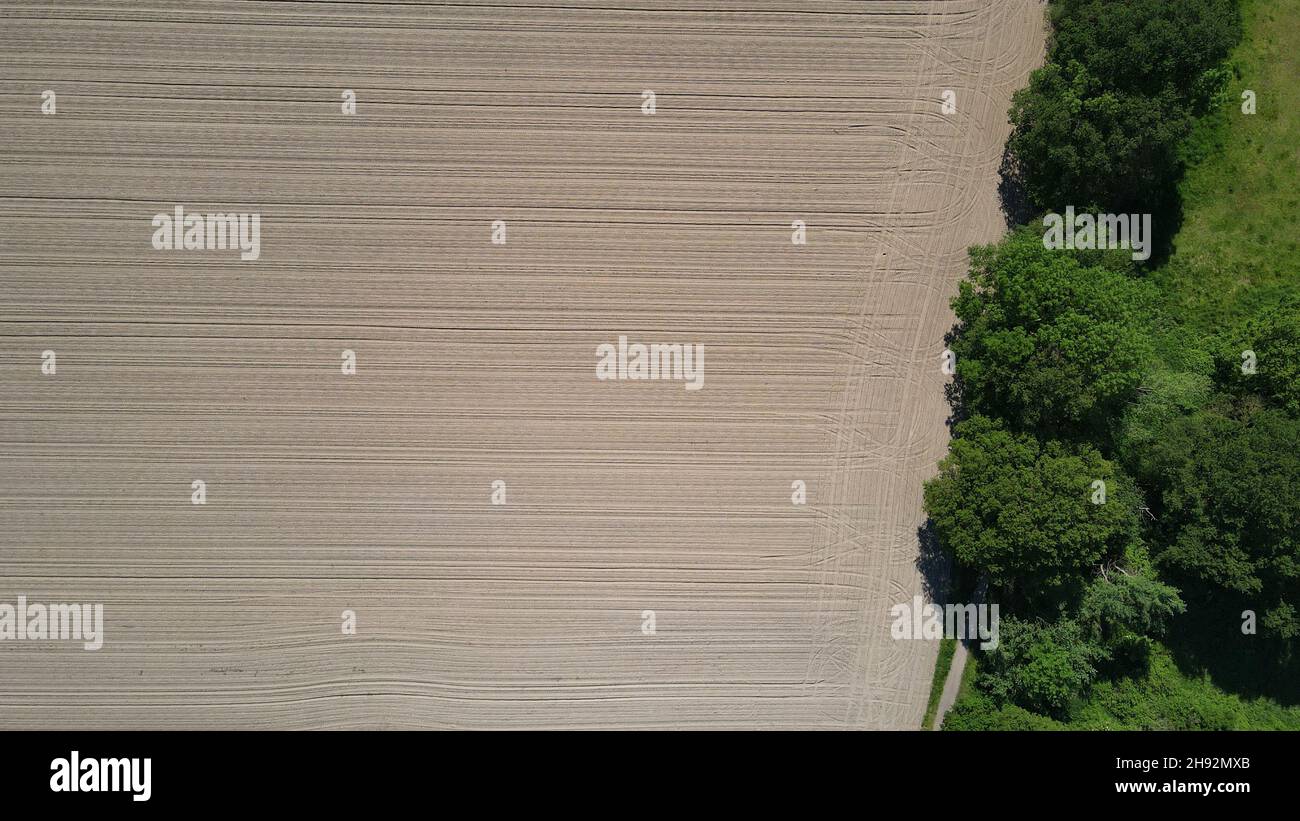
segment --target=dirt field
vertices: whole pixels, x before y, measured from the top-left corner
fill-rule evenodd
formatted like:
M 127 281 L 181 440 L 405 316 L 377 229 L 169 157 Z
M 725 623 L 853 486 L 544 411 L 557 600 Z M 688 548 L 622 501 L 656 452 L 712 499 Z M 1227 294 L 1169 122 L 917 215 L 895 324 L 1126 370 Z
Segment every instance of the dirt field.
M 606 728 L 918 728 L 938 643 L 891 640 L 887 609 L 919 592 L 920 489 L 947 445 L 940 355 L 966 247 L 1003 231 L 995 190 L 1010 96 L 1041 58 L 1044 9 L 1038 0 L 857 3 L 532 0 L 525 4 L 209 3 L 109 3 L 7 3 L 0 26 L 0 601 L 103 603 L 103 648 L 68 640 L 0 640 L 0 728 Z M 634 341 L 704 345 L 703 389 L 675 381 L 597 381 L 597 347 L 623 335 Z M 260 258 L 228 250 L 154 250 L 152 217 L 187 211 L 260 213 Z M 42 91 L 56 91 L 56 114 L 42 114 Z M 505 220 L 506 244 L 492 244 L 492 221 Z M 792 244 L 793 221 L 805 221 L 807 245 Z M 956 113 L 941 113 L 943 90 L 956 91 Z M 356 91 L 356 114 L 342 112 L 343 89 Z M 192 504 L 193 480 L 206 482 L 206 504 Z M 792 504 L 794 481 L 806 482 L 807 505 Z M 343 350 L 356 351 L 356 374 L 343 374 Z M 493 481 L 505 481 L 505 505 L 492 504 Z M 655 92 L 655 114 L 643 113 L 643 90 Z

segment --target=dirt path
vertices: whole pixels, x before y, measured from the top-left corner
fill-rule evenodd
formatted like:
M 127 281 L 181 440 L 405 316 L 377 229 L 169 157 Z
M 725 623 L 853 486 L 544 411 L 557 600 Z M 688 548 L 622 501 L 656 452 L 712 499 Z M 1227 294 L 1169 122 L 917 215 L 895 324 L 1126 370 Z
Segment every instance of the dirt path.
M 956 645 L 951 665 L 947 675 L 934 718 L 931 729 L 940 730 L 947 713 L 953 706 L 959 693 L 963 674 L 967 663 L 969 654 L 964 642 L 959 641 Z
M 916 565 L 921 486 L 946 448 L 940 352 L 967 246 L 1001 233 L 995 188 L 1009 98 L 1041 56 L 1043 8 L 1037 0 L 914 2 L 604 2 L 503 5 L 205 4 L 202 24 L 189 4 L 150 3 L 151 10 L 92 0 L 75 4 L 17 3 L 0 13 L 0 278 L 0 602 L 102 602 L 105 645 L 91 653 L 68 641 L 0 641 L 0 727 L 917 727 L 924 710 L 936 646 L 890 640 L 888 610 L 922 589 Z M 596 381 L 596 347 L 618 339 L 705 345 L 704 389 L 688 392 L 681 381 Z M 185 210 L 260 214 L 260 254 L 152 249 L 152 216 Z M 42 91 L 57 92 L 57 114 L 41 115 Z M 807 245 L 791 244 L 793 221 L 807 222 Z M 807 505 L 791 504 L 793 481 L 807 483 Z M 356 115 L 341 112 L 342 90 L 356 91 Z M 41 373 L 44 350 L 57 352 L 56 373 Z M 506 222 L 506 244 L 491 243 L 493 221 Z M 956 112 L 940 112 L 943 90 L 956 92 Z M 205 505 L 191 504 L 194 480 L 205 481 Z M 342 373 L 343 351 L 356 352 L 356 374 Z M 495 480 L 505 481 L 506 504 L 491 504 Z M 656 92 L 656 113 L 643 114 L 643 90 Z

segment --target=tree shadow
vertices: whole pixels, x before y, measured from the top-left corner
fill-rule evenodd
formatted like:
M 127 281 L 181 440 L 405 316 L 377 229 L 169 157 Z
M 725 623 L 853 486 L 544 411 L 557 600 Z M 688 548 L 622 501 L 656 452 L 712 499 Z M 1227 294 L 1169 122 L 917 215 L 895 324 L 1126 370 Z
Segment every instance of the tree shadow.
M 949 413 L 945 420 L 951 438 L 955 426 L 969 416 L 965 406 L 960 379 L 955 376 L 944 385 L 944 392 L 945 400 L 949 407 Z M 943 341 L 946 349 L 951 350 L 963 330 L 963 324 L 959 321 L 945 333 Z
M 943 605 L 957 589 L 954 564 L 948 555 L 942 548 L 932 522 L 928 520 L 916 530 L 919 547 L 918 557 L 915 564 L 921 575 L 923 591 L 929 601 Z
M 1006 225 L 1008 229 L 1029 223 L 1034 219 L 1036 211 L 1027 190 L 1020 165 L 1009 147 L 1004 147 L 999 167 L 998 196 Z
M 1247 698 L 1265 697 L 1285 706 L 1300 705 L 1300 658 L 1283 652 L 1277 642 L 1262 635 L 1249 635 L 1241 633 L 1242 611 L 1248 605 L 1240 602 L 1188 601 L 1188 612 L 1175 619 L 1166 642 L 1181 673 L 1190 677 L 1208 676 L 1219 689 Z
M 1177 180 L 1164 191 L 1153 197 L 1150 207 L 1152 211 L 1152 254 L 1143 264 L 1147 271 L 1153 271 L 1167 264 L 1174 251 L 1174 242 L 1184 220 L 1184 208 Z

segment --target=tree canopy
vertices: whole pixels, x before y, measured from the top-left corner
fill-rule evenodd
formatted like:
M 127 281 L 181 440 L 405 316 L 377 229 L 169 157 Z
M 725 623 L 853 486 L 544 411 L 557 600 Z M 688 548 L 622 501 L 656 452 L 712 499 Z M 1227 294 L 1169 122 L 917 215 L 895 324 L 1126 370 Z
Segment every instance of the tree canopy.
M 1220 63 L 1241 36 L 1241 19 L 1235 0 L 1060 0 L 1053 7 L 1054 32 L 1047 65 L 1032 74 L 1029 85 L 1014 96 L 1010 118 L 1015 128 L 1008 145 L 1031 198 L 1041 209 L 1060 210 L 1069 205 L 1115 212 L 1153 212 L 1164 209 L 1174 196 L 1174 187 L 1182 172 L 1180 146 L 1191 130 L 1195 116 L 1209 108 L 1228 76 Z
M 1159 514 L 1157 564 L 1177 578 L 1193 583 L 1199 591 L 1234 595 L 1261 612 L 1261 627 L 1277 638 L 1289 640 L 1300 636 L 1296 609 L 1300 604 L 1300 422 L 1277 409 L 1243 409 L 1234 417 L 1212 408 L 1172 421 L 1145 461 Z
M 1220 381 L 1237 396 L 1254 395 L 1300 419 L 1300 300 L 1290 299 L 1273 310 L 1263 312 L 1250 320 L 1221 347 L 1217 371 Z M 1253 372 L 1244 372 L 1243 366 L 1253 365 Z
M 1194 99 L 1207 85 L 1206 75 L 1219 71 L 1219 65 L 1241 36 L 1241 19 L 1236 0 L 1057 0 L 1053 8 L 1054 33 L 1051 50 L 1052 63 L 1079 62 L 1101 81 L 1106 90 L 1123 90 L 1153 96 L 1165 91 Z
M 992 584 L 1017 600 L 1031 601 L 1047 596 L 1065 596 L 1105 561 L 1118 559 L 1137 538 L 1137 499 L 1130 482 L 1091 446 L 1072 448 L 1057 442 L 1042 443 L 1030 434 L 1010 432 L 993 420 L 978 416 L 957 425 L 949 454 L 941 464 L 939 475 L 925 486 L 925 502 L 940 540 L 961 564 L 987 574 Z M 1104 503 L 1097 503 L 1098 487 L 1094 482 L 1104 483 Z
M 986 653 L 980 667 L 982 688 L 997 700 L 1012 703 L 1045 715 L 1060 716 L 1073 700 L 1084 694 L 1096 675 L 1096 665 L 1104 656 L 1096 645 L 1089 641 L 1078 624 L 1068 619 L 1045 623 L 1008 617 L 1001 620 L 999 645 Z
M 1041 232 L 1032 227 L 1014 233 L 1000 244 L 972 249 L 970 273 L 953 305 L 962 326 L 952 346 L 963 401 L 970 411 L 1005 418 L 1021 428 L 1056 434 L 1069 429 L 1103 427 L 1136 392 L 1152 350 L 1148 329 L 1155 297 L 1149 284 L 1132 276 L 1127 266 L 1115 265 L 1113 256 L 1093 255 L 1096 264 L 1085 264 L 1083 255 L 1043 248 Z
M 1008 144 L 1030 197 L 1042 209 L 1060 211 L 1069 205 L 1118 213 L 1152 213 L 1162 210 L 1172 194 L 1172 182 L 1182 174 L 1178 147 L 1193 126 L 1190 111 L 1169 90 L 1150 97 L 1126 91 L 1111 90 L 1084 66 L 1074 60 L 1067 64 L 1050 64 L 1032 74 L 1029 86 L 1014 95 L 1010 118 L 1015 128 Z

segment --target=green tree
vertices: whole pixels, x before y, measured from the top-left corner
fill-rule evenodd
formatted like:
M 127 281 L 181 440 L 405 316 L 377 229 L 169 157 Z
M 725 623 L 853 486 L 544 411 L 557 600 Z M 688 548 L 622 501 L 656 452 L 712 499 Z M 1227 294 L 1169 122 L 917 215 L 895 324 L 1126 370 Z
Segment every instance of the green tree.
M 1265 311 L 1245 324 L 1222 349 L 1218 361 L 1217 376 L 1227 389 L 1239 396 L 1254 394 L 1300 419 L 1300 300 L 1290 299 Z M 1254 373 L 1243 372 L 1244 367 L 1252 364 Z
M 1249 404 L 1234 407 L 1222 402 L 1206 410 L 1174 420 L 1143 461 L 1153 490 L 1158 514 L 1156 564 L 1179 580 L 1192 583 L 1183 591 L 1195 590 L 1214 599 L 1227 595 L 1262 612 L 1261 628 L 1278 639 L 1290 640 L 1300 635 L 1296 606 L 1300 601 L 1300 422 L 1279 410 L 1251 408 Z
M 1154 307 L 1154 293 L 1148 284 L 1131 276 L 1129 267 L 1115 264 L 1115 255 L 1085 255 L 1043 248 L 1041 226 L 1031 226 L 1016 232 L 998 245 L 972 248 L 970 275 L 952 304 L 961 324 L 952 348 L 957 357 L 956 371 L 963 401 L 971 412 L 1004 417 L 1017 426 L 1055 435 L 1081 428 L 1099 430 L 1135 396 L 1153 347 L 1147 330 Z
M 1051 598 L 1066 600 L 1105 561 L 1118 559 L 1136 539 L 1138 501 L 1132 484 L 1091 446 L 1072 448 L 1057 442 L 1041 443 L 1031 434 L 1009 432 L 999 423 L 980 416 L 957 425 L 948 456 L 940 464 L 940 473 L 925 486 L 925 503 L 941 544 L 963 565 L 987 576 L 1002 593 L 1004 602 L 1045 603 Z M 1105 502 L 1096 504 L 1099 482 L 1104 483 Z
M 1059 0 L 1053 4 L 1052 62 L 1064 65 L 1074 61 L 1086 66 L 1093 75 L 1101 79 L 1106 89 L 1138 92 L 1152 97 L 1168 89 L 1202 106 L 1208 101 L 1204 95 L 1216 85 L 1218 66 L 1242 36 L 1242 21 L 1236 0 Z
M 1009 118 L 1015 130 L 1007 143 L 1029 196 L 1040 209 L 1059 211 L 1072 204 L 1077 209 L 1098 209 L 1110 212 L 1163 212 L 1174 195 L 1174 185 L 1182 173 L 1179 145 L 1191 131 L 1193 121 L 1190 109 L 1170 90 L 1151 96 L 1109 88 L 1077 60 L 1064 64 L 1050 63 L 1032 74 L 1029 86 L 1015 93 Z
M 1124 413 L 1116 450 L 1122 456 L 1125 467 L 1141 480 L 1153 470 L 1146 466 L 1149 455 L 1164 436 L 1168 427 L 1178 419 L 1195 413 L 1205 406 L 1214 392 L 1212 378 L 1199 373 L 1157 369 L 1146 375 L 1138 400 Z
M 1241 22 L 1236 0 L 1060 0 L 1052 6 L 1054 31 L 1047 65 L 1032 74 L 1029 85 L 1014 95 L 1010 118 L 1015 128 L 1008 144 L 1029 195 L 1041 209 L 1060 210 L 1068 205 L 1114 212 L 1163 212 L 1176 198 L 1175 186 L 1182 174 L 1181 145 L 1190 132 L 1196 115 L 1211 107 L 1225 84 L 1227 73 L 1220 64 L 1241 36 Z
M 1152 638 L 1162 636 L 1171 618 L 1185 611 L 1185 606 L 1176 589 L 1141 573 L 1128 572 L 1119 566 L 1095 578 L 1083 596 L 1077 619 L 1092 640 L 1112 658 L 1119 657 L 1131 663 L 1145 663 L 1152 646 Z
M 1096 675 L 1096 664 L 1106 657 L 1104 651 L 1089 639 L 1080 625 L 1068 618 L 1046 623 L 1008 617 L 1001 620 L 998 646 L 987 652 L 980 663 L 978 685 L 999 702 L 1010 702 L 1038 713 L 1055 716 L 1062 716 L 1072 701 L 1084 695 Z

